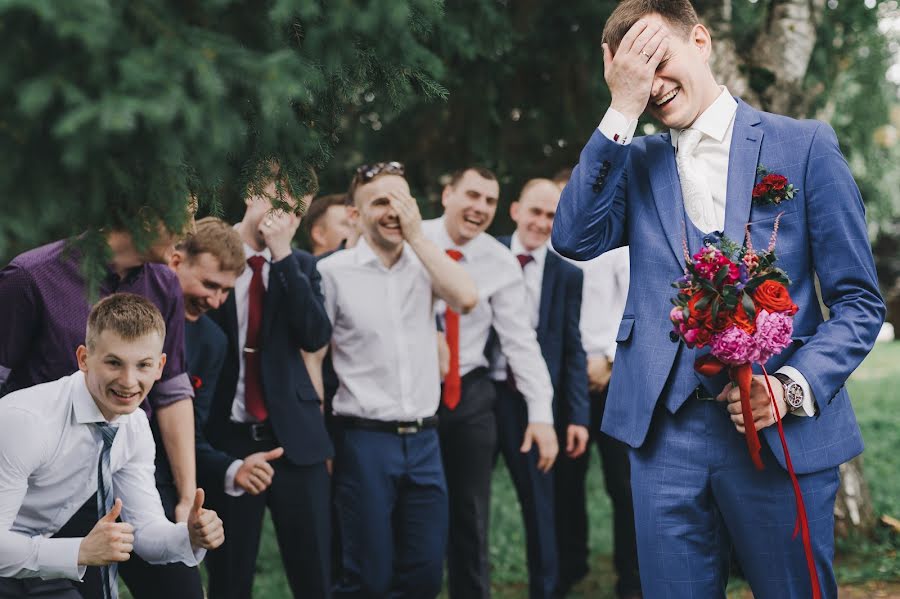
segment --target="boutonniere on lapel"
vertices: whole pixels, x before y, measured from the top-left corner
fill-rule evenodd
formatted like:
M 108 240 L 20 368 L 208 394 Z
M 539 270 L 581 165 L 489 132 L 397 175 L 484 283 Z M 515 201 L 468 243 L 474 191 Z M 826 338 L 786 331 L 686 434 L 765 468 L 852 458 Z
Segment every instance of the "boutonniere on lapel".
M 192 374 L 190 377 L 192 387 L 195 391 L 200 389 L 203 385 L 202 379 L 198 376 Z
M 781 175 L 769 172 L 761 163 L 757 168 L 757 175 L 762 177 L 761 181 L 755 185 L 752 194 L 752 199 L 754 204 L 761 205 L 773 204 L 777 205 L 785 201 L 793 199 L 794 195 L 799 189 L 789 182 L 787 178 Z

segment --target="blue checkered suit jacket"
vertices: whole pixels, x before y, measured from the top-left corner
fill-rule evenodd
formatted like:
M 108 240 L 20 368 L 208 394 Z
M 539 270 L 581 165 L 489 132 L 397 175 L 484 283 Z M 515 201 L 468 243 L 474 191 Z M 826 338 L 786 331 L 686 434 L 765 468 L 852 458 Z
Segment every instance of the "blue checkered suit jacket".
M 820 412 L 814 418 L 790 417 L 785 422 L 785 433 L 797 473 L 813 472 L 837 465 L 862 452 L 863 444 L 844 382 L 871 349 L 885 315 L 868 237 L 862 200 L 831 127 L 818 121 L 800 121 L 759 111 L 739 100 L 729 157 L 725 234 L 736 242 L 742 239 L 748 222 L 755 247 L 767 247 L 777 213 L 782 212 L 776 251 L 781 265 L 792 279 L 790 294 L 800 309 L 794 320 L 794 344 L 766 365 L 770 373 L 786 363 L 802 372 L 810 384 Z M 559 205 L 552 236 L 553 247 L 565 256 L 584 261 L 625 243 L 630 246 L 631 284 L 617 339 L 619 345 L 602 430 L 634 447 L 643 445 L 657 401 L 665 401 L 666 385 L 679 346 L 669 339 L 670 283 L 683 274 L 684 211 L 674 153 L 668 133 L 636 138 L 629 146 L 616 145 L 596 129 L 583 151 Z M 752 205 L 751 196 L 758 164 L 784 176 L 800 190 L 793 199 L 777 205 Z M 783 467 L 783 456 L 775 427 L 767 427 L 763 435 Z M 830 319 L 823 322 L 814 285 L 814 274 L 819 277 L 823 301 L 830 311 Z

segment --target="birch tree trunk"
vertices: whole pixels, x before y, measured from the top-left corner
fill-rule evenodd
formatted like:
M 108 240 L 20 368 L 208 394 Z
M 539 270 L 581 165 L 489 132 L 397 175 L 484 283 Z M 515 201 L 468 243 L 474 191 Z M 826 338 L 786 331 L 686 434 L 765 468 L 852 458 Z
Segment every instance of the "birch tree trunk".
M 820 90 L 805 90 L 803 84 L 817 39 L 817 27 L 825 10 L 825 0 L 768 0 L 766 8 L 767 12 L 764 23 L 749 54 L 740 55 L 734 41 L 732 18 L 732 0 L 696 0 L 695 4 L 703 20 L 712 32 L 714 48 L 711 67 L 719 82 L 727 86 L 730 92 L 751 104 L 766 111 L 802 118 L 807 117 L 811 102 L 807 99 Z M 870 534 L 874 528 L 876 520 L 860 457 L 840 466 L 841 482 L 835 506 L 836 534 L 846 536 L 852 532 Z

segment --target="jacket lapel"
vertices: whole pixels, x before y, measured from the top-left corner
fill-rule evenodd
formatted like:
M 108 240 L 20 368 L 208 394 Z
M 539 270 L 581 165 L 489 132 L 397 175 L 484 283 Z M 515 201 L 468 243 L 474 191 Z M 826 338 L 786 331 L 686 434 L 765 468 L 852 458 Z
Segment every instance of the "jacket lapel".
M 651 188 L 659 217 L 669 246 L 679 264 L 683 263 L 683 243 L 685 236 L 685 219 L 680 182 L 675 161 L 675 149 L 670 142 L 670 134 L 666 134 L 647 138 L 647 167 L 649 171 Z
M 736 243 L 742 243 L 745 232 L 745 227 L 749 220 L 752 202 L 752 192 L 756 178 L 756 173 L 763 136 L 763 131 L 758 125 L 760 121 L 757 111 L 739 99 L 738 106 L 733 129 L 729 160 L 726 196 L 725 235 Z

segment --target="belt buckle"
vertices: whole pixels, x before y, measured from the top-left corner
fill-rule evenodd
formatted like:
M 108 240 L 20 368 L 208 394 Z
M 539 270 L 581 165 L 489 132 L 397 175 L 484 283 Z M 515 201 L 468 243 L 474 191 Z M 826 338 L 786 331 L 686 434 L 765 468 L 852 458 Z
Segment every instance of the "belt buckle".
M 422 428 L 423 424 L 421 419 L 419 419 L 413 423 L 405 425 L 401 425 L 397 427 L 396 431 L 398 435 L 405 435 L 418 433 Z
M 251 423 L 250 428 L 250 436 L 253 441 L 264 441 L 268 439 L 268 437 L 266 434 L 265 427 L 264 423 Z

